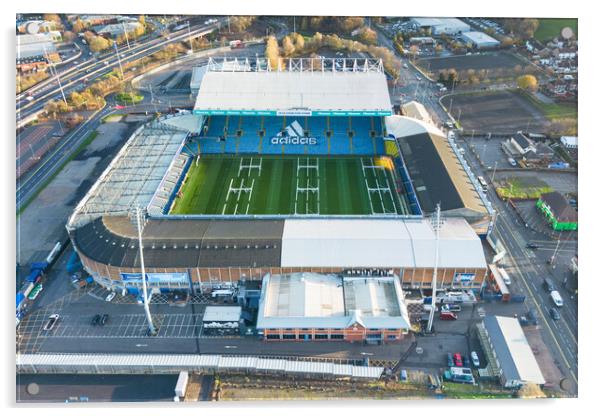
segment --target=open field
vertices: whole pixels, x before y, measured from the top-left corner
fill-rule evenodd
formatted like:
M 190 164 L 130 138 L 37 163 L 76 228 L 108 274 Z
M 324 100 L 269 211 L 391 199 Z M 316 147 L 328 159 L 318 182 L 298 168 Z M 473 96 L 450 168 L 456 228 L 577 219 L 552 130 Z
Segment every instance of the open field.
M 561 30 L 565 27 L 570 27 L 573 31 L 575 35 L 577 35 L 578 29 L 577 19 L 570 19 L 550 18 L 546 19 L 542 18 L 543 19 L 539 19 L 539 26 L 537 30 L 534 35 L 535 38 L 540 41 L 546 41 L 554 38 L 560 36 Z
M 532 175 L 531 177 L 513 177 L 504 179 L 503 184 L 495 189 L 501 199 L 511 198 L 514 199 L 535 199 L 539 198 L 541 194 L 551 192 L 555 190 L 545 182 Z
M 407 201 L 400 198 L 396 190 L 392 167 L 388 158 L 355 157 L 305 157 L 287 156 L 235 157 L 221 155 L 217 156 L 203 156 L 194 161 L 170 214 L 248 215 L 257 214 L 280 215 L 308 214 L 337 215 L 404 214 L 409 213 Z
M 574 103 L 560 102 L 562 103 L 545 103 L 526 93 L 521 92 L 521 96 L 530 102 L 534 106 L 543 113 L 545 117 L 552 121 L 558 119 L 564 119 L 568 118 L 575 119 L 577 118 L 577 105 Z
M 442 102 L 449 111 L 451 105 L 451 111 L 454 117 L 459 120 L 466 133 L 473 130 L 478 133 L 503 133 L 512 134 L 520 130 L 532 132 L 543 132 L 550 122 L 537 105 L 521 94 L 515 91 L 505 90 L 507 91 L 484 92 L 450 95 L 442 98 Z

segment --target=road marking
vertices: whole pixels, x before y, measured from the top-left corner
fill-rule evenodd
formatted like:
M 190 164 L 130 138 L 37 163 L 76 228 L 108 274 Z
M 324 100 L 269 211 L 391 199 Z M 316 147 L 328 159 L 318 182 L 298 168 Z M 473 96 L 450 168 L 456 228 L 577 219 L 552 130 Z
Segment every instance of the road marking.
M 538 302 L 534 300 L 536 299 L 523 274 L 519 267 L 517 265 L 512 256 L 510 256 L 510 260 L 514 263 L 517 269 L 518 273 L 522 280 L 530 295 L 534 301 L 536 307 L 541 315 L 542 319 L 548 328 L 551 336 L 557 346 L 560 353 L 567 367 L 575 382 L 577 383 L 577 379 L 572 370 L 572 368 L 561 347 L 554 333 L 547 320 L 546 315 L 544 315 Z M 498 229 L 498 236 L 506 246 L 508 246 L 505 241 Z M 524 254 L 524 250 L 521 247 L 520 249 Z M 514 237 L 513 231 L 511 234 Z M 507 223 L 504 224 L 509 227 Z

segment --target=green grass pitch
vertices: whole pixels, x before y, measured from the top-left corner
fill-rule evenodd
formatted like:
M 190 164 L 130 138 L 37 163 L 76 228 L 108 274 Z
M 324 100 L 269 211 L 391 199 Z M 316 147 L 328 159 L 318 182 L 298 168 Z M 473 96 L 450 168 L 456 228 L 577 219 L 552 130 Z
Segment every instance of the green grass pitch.
M 383 157 L 345 157 L 249 156 L 245 157 L 224 155 L 203 156 L 193 161 L 185 180 L 172 206 L 170 214 L 245 215 L 293 215 L 298 214 L 343 215 L 410 214 L 407 200 L 396 192 L 396 181 L 390 159 Z

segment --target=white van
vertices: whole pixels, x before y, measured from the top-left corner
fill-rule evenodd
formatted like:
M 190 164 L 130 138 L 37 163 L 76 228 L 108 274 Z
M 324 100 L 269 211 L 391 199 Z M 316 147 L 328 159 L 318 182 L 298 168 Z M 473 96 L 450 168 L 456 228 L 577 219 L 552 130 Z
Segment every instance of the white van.
M 558 291 L 553 291 L 549 293 L 554 303 L 557 307 L 562 307 L 563 305 L 563 300 Z

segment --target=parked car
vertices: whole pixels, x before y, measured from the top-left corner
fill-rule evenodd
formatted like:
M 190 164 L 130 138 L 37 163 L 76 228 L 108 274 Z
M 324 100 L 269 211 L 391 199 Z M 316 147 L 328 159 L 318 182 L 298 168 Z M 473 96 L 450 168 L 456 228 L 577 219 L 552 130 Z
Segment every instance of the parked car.
M 108 321 L 109 319 L 109 315 L 107 314 L 103 314 L 100 320 L 99 324 L 100 326 L 104 326 Z
M 108 294 L 106 298 L 105 297 L 106 302 L 111 302 L 113 300 L 116 295 L 116 293 L 114 292 L 112 292 Z
M 470 366 L 470 360 L 468 356 L 463 356 L 463 361 L 464 367 L 469 368 Z
M 552 307 L 549 309 L 549 313 L 553 320 L 560 320 L 560 314 L 556 308 Z
M 91 325 L 94 326 L 98 325 L 101 319 L 101 315 L 99 314 L 95 314 L 91 321 Z
M 49 316 L 48 320 L 45 325 L 43 329 L 44 331 L 48 331 L 52 330 L 60 319 L 60 315 L 58 314 L 53 314 Z
M 454 361 L 453 357 L 451 353 L 447 353 L 447 363 L 448 367 L 450 367 L 454 366 Z
M 475 367 L 479 367 L 480 365 L 480 361 L 477 353 L 475 352 L 477 351 L 473 351 L 472 350 L 471 355 L 472 362 Z
M 404 369 L 402 369 L 400 373 L 400 381 L 405 382 L 408 380 L 407 371 Z
M 439 316 L 441 320 L 456 320 L 458 319 L 456 314 L 452 312 L 441 312 Z
M 463 363 L 462 357 L 460 353 L 455 353 L 453 356 L 455 365 L 458 367 L 462 367 Z
M 514 167 L 517 166 L 517 163 L 515 159 L 510 157 L 507 159 L 510 165 Z

